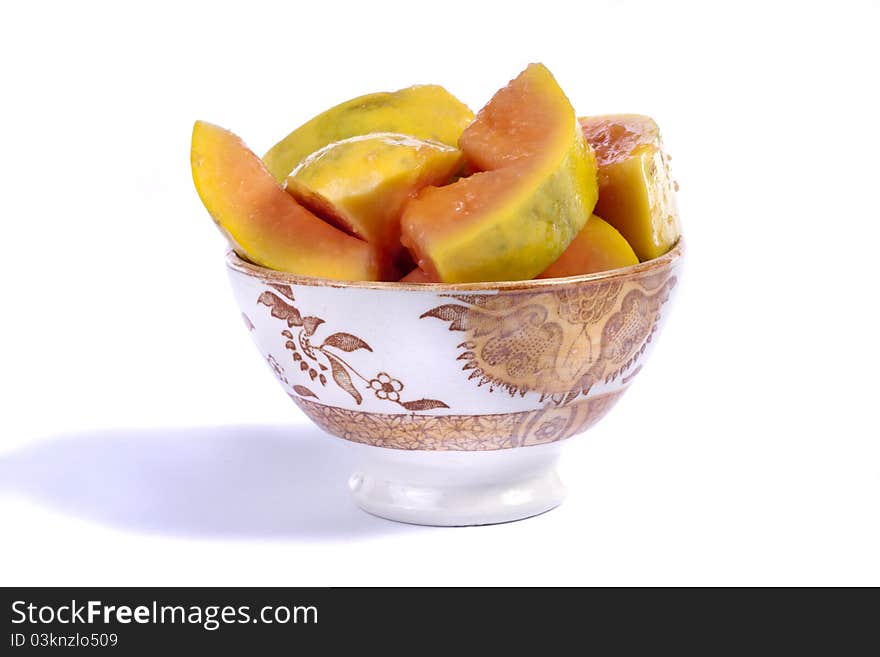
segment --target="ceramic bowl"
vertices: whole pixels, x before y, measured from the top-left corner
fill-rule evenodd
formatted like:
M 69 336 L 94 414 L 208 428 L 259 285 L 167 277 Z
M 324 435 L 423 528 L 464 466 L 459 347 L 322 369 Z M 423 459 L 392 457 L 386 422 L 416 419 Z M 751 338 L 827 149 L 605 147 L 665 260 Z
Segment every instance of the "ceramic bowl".
M 360 464 L 348 482 L 356 504 L 370 513 L 397 521 L 436 525 L 488 524 L 525 518 L 549 510 L 561 502 L 565 493 L 555 469 L 562 443 L 592 426 L 611 409 L 641 369 L 658 333 L 677 282 L 683 247 L 680 242 L 671 252 L 655 260 L 609 272 L 558 279 L 472 284 L 410 284 L 330 281 L 277 272 L 248 263 L 231 252 L 227 259 L 229 276 L 246 325 L 260 353 L 288 395 L 315 424 L 360 450 Z

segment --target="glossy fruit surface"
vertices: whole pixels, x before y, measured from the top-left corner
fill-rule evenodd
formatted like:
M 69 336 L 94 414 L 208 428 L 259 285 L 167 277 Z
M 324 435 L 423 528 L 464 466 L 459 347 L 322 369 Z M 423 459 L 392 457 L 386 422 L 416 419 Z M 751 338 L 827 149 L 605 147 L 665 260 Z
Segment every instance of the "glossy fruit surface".
M 252 262 L 272 269 L 304 275 L 344 280 L 379 280 L 382 276 L 380 255 L 378 249 L 327 224 L 298 203 L 280 187 L 257 156 L 234 134 L 215 125 L 198 121 L 192 130 L 191 163 L 193 179 L 200 198 L 217 225 L 230 241 L 236 252 Z
M 549 71 L 543 65 L 533 64 L 493 97 L 458 141 L 469 165 L 479 172 L 444 187 L 427 187 L 406 206 L 402 220 L 403 242 L 413 253 L 421 269 L 444 282 L 464 282 L 532 279 L 557 259 L 589 218 L 598 195 L 595 159 L 580 130 L 572 106 Z
M 458 149 L 438 142 L 422 140 L 395 133 L 378 133 L 347 139 L 324 147 L 302 161 L 287 180 L 287 191 L 303 205 L 347 231 L 379 247 L 394 260 L 403 248 L 400 241 L 400 218 L 405 202 L 426 185 L 444 185 L 461 166 L 462 156 Z
M 580 122 L 587 139 L 595 151 L 598 164 L 599 196 L 595 211 L 622 234 L 642 261 L 657 257 L 667 252 L 678 240 L 680 233 L 679 217 L 675 199 L 675 185 L 669 172 L 668 157 L 664 154 L 658 126 L 650 117 L 638 115 L 609 115 L 581 118 Z
M 415 268 L 402 278 L 401 277 L 400 282 L 409 283 L 437 283 L 438 281 L 428 273 L 418 268 Z
M 417 138 L 437 141 L 456 147 L 463 130 L 474 118 L 470 109 L 442 87 L 437 85 L 419 85 L 392 92 L 381 92 L 358 97 L 335 106 L 315 117 L 292 132 L 268 151 L 263 159 L 272 175 L 281 183 L 302 160 L 314 152 L 332 143 L 353 137 L 378 132 L 391 132 L 411 135 Z

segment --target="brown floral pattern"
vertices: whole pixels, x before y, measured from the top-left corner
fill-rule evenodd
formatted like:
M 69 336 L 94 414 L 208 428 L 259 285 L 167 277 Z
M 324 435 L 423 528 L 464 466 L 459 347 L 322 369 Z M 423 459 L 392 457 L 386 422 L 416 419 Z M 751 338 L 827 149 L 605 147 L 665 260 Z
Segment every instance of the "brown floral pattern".
M 377 378 L 370 380 L 369 384 L 370 388 L 374 390 L 376 397 L 380 399 L 386 399 L 396 403 L 399 402 L 399 393 L 403 388 L 403 384 L 398 380 L 391 377 L 387 373 L 383 372 L 377 375 Z
M 424 313 L 421 318 L 434 318 L 449 323 L 449 331 L 462 331 L 466 337 L 458 346 L 462 369 L 478 387 L 486 385 L 491 392 L 501 389 L 513 396 L 536 392 L 556 405 L 568 404 L 580 396 L 587 395 L 596 383 L 613 381 L 634 367 L 652 340 L 660 319 L 660 312 L 677 280 L 668 269 L 626 281 L 599 281 L 595 283 L 486 295 L 450 295 L 455 302 L 438 306 Z
M 270 276 L 231 259 L 229 267 L 261 285 L 255 292 L 250 283 L 235 290 L 247 292 L 246 312 L 242 319 L 294 402 L 321 428 L 344 439 L 382 447 L 413 450 L 492 450 L 553 443 L 585 431 L 608 412 L 642 367 L 643 354 L 657 333 L 661 312 L 676 284 L 677 263 L 682 251 L 681 245 L 664 257 L 613 275 L 581 279 L 472 286 L 466 291 L 446 288 L 447 294 L 420 290 L 399 306 L 395 298 L 388 305 L 397 312 L 427 302 L 417 311 L 407 311 L 409 323 L 399 345 L 392 339 L 395 365 L 391 367 L 361 336 L 333 329 L 322 317 L 305 313 L 286 277 Z M 433 383 L 462 399 L 462 408 L 451 408 L 443 400 L 411 397 L 404 372 L 424 385 Z M 407 360 L 408 353 L 422 348 L 443 349 L 447 364 L 457 363 L 463 371 L 426 371 L 425 363 L 435 363 L 434 357 Z M 491 400 L 480 394 L 469 395 L 449 379 L 458 377 L 465 388 L 471 385 L 489 393 L 500 390 L 527 399 Z M 339 391 L 376 412 L 362 410 L 351 404 L 331 406 Z M 334 288 L 348 285 L 305 280 L 297 284 Z M 332 302 L 345 304 L 345 294 Z M 439 414 L 419 412 L 440 409 Z
M 593 397 L 560 407 L 551 405 L 540 409 L 520 412 L 483 415 L 426 415 L 373 413 L 334 407 L 299 397 L 292 398 L 312 420 L 327 432 L 347 440 L 380 447 L 410 450 L 493 450 L 544 444 L 560 441 L 585 431 L 608 412 L 624 392 L 620 390 L 615 392 Z
M 555 293 L 558 315 L 571 324 L 576 325 L 590 324 L 599 321 L 611 311 L 623 284 L 617 281 L 611 281 L 584 288 L 563 288 Z
M 358 350 L 373 351 L 369 344 L 362 339 L 350 333 L 336 332 L 321 338 L 318 333 L 325 320 L 315 316 L 304 316 L 294 304 L 295 300 L 292 289 L 289 285 L 273 284 L 257 298 L 257 304 L 269 307 L 271 316 L 282 321 L 287 327 L 279 332 L 285 347 L 304 378 L 325 387 L 328 382 L 327 373 L 337 386 L 351 396 L 358 406 L 364 401 L 360 389 L 370 389 L 378 399 L 396 404 L 411 412 L 415 412 L 439 408 L 449 408 L 442 400 L 424 398 L 406 401 L 402 400 L 400 393 L 404 390 L 404 384 L 386 372 L 381 372 L 372 377 L 365 377 L 349 363 L 343 355 Z M 311 389 L 297 384 L 292 386 L 297 395 L 319 398 Z M 270 365 L 284 383 L 288 383 L 288 378 L 282 378 L 284 371 L 273 357 L 269 355 Z M 356 381 L 363 385 L 359 388 Z

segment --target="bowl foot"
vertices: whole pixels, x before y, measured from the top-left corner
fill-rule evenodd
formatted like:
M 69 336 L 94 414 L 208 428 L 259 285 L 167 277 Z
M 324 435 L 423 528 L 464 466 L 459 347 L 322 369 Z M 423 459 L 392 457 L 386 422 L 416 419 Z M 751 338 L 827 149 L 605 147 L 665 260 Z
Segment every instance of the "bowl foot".
M 561 445 L 550 444 L 537 446 L 489 451 L 411 451 L 359 446 L 363 450 L 360 464 L 348 483 L 354 499 L 360 508 L 374 515 L 404 523 L 440 526 L 462 526 L 492 524 L 519 520 L 548 511 L 561 503 L 565 495 L 565 489 L 555 470 Z

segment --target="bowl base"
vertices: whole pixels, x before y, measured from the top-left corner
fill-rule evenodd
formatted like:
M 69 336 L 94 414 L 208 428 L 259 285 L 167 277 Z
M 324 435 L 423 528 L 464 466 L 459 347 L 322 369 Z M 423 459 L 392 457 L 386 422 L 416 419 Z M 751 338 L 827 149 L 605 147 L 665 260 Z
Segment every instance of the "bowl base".
M 349 485 L 354 501 L 363 510 L 380 517 L 404 523 L 439 526 L 464 526 L 493 524 L 519 520 L 543 513 L 559 505 L 565 497 L 565 489 L 556 471 L 561 445 L 557 443 L 530 447 L 485 451 L 412 451 L 371 447 L 363 448 L 359 467 L 350 478 Z

